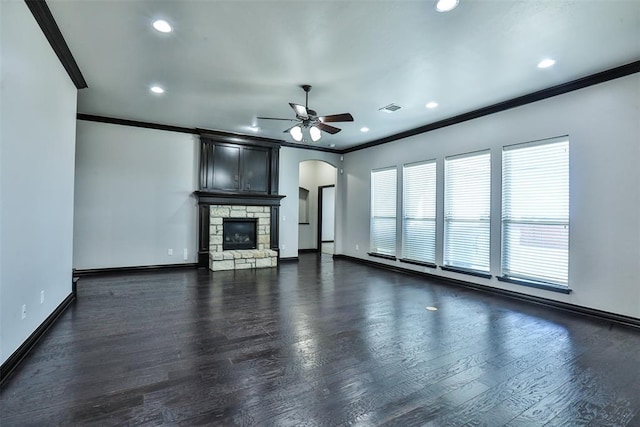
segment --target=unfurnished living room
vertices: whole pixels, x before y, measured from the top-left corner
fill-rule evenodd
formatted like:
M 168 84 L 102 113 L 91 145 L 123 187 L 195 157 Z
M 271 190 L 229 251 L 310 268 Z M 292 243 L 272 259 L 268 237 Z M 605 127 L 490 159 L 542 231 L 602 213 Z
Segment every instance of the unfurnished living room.
M 219 0 L 0 0 L 0 426 L 96 425 L 335 426 L 640 426 L 640 0 L 371 0 L 367 1 Z

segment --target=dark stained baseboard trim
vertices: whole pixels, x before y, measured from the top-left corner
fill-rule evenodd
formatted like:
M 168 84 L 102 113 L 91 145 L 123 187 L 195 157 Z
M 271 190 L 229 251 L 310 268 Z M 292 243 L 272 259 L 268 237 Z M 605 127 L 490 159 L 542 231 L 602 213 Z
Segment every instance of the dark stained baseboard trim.
M 117 267 L 90 269 L 73 269 L 73 277 L 83 277 L 105 275 L 128 273 L 161 271 L 168 270 L 191 269 L 195 269 L 200 266 L 196 263 L 186 263 L 182 264 L 171 264 L 157 265 L 139 266 Z
M 308 249 L 298 249 L 298 252 L 299 254 L 304 253 L 316 253 L 320 251 L 316 248 L 310 248 Z
M 591 86 L 640 72 L 640 60 L 624 65 L 541 90 L 475 110 L 399 133 L 341 150 L 339 154 L 343 154 L 364 149 L 402 139 L 446 127 L 507 110 Z
M 394 262 L 397 258 L 396 256 L 384 254 L 373 252 L 368 252 L 367 254 L 372 257 L 382 258 L 385 259 L 390 260 L 394 260 Z
M 73 290 L 44 321 L 10 357 L 4 362 L 0 368 L 0 387 L 9 379 L 11 375 L 25 358 L 35 347 L 39 341 L 53 324 L 76 299 L 76 294 Z
M 341 254 L 334 254 L 332 258 L 346 260 L 379 268 L 399 273 L 407 274 L 439 282 L 446 285 L 450 285 L 472 289 L 500 296 L 549 307 L 583 315 L 600 319 L 622 325 L 636 328 L 640 328 L 640 318 L 622 315 L 605 311 L 549 299 L 497 288 L 465 281 L 436 275 L 425 272 L 421 272 L 397 266 L 384 264 L 371 260 L 363 259 Z
M 280 258 L 279 259 L 279 263 L 286 263 L 295 262 L 293 263 L 299 262 L 299 258 L 297 257 L 282 257 Z
M 68 46 L 48 6 L 45 0 L 24 0 L 49 43 L 77 89 L 87 88 L 88 86 Z

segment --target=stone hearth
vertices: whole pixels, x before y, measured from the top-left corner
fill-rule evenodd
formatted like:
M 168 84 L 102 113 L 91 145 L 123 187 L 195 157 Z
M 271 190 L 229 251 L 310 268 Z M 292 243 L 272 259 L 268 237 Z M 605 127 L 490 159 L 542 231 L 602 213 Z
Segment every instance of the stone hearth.
M 277 267 L 277 252 L 270 249 L 270 206 L 219 205 L 210 205 L 209 209 L 210 225 L 209 254 L 211 271 L 272 267 Z M 257 248 L 242 250 L 223 250 L 223 218 L 257 218 Z

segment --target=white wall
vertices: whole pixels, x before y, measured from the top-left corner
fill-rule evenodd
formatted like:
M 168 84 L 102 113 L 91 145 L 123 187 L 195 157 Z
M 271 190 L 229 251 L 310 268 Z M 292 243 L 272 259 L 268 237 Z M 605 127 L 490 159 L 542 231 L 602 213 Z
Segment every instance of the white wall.
M 358 151 L 344 155 L 343 199 L 350 201 L 345 210 L 339 210 L 343 215 L 342 254 L 368 259 L 369 237 L 369 191 L 371 169 L 396 165 L 400 171 L 404 163 L 436 158 L 438 169 L 438 261 L 442 260 L 443 166 L 444 156 L 490 148 L 492 157 L 492 272 L 494 278 L 487 279 L 430 269 L 425 269 L 431 273 L 640 318 L 640 75 L 636 74 L 510 110 L 373 148 Z M 568 295 L 499 282 L 494 275 L 500 275 L 501 148 L 505 145 L 553 137 L 569 134 L 570 142 L 571 181 L 570 200 L 570 287 L 574 292 Z M 425 270 L 398 262 L 402 267 Z M 375 261 L 391 264 L 395 262 L 370 258 Z
M 73 266 L 78 269 L 194 263 L 197 257 L 197 200 L 192 194 L 198 187 L 198 163 L 199 141 L 196 135 L 84 121 L 78 121 L 76 158 L 74 245 Z M 183 256 L 185 247 L 189 253 L 185 261 Z M 172 249 L 173 255 L 168 255 L 168 249 Z
M 0 1 L 0 62 L 0 247 L 0 362 L 4 362 L 35 330 L 71 292 L 74 179 L 74 160 L 76 100 L 77 91 L 24 2 L 20 1 Z M 22 321 L 22 305 L 27 305 L 27 317 Z M 40 292 L 44 290 L 44 303 L 40 303 Z
M 299 163 L 308 160 L 317 160 L 328 163 L 333 166 L 338 168 L 336 191 L 339 195 L 342 180 L 339 170 L 342 166 L 340 155 L 332 153 L 287 147 L 282 147 L 280 151 L 279 174 L 279 194 L 287 196 L 281 200 L 280 217 L 280 230 L 279 234 L 280 256 L 284 258 L 298 257 L 298 203 L 299 169 Z M 341 230 L 341 222 L 336 217 L 336 248 L 339 244 L 339 234 Z M 317 186 L 314 193 L 309 195 L 311 201 L 317 204 Z M 343 208 L 340 200 L 336 200 L 336 212 Z
M 313 249 L 317 248 L 318 199 L 318 186 L 335 185 L 336 181 L 336 168 L 326 162 L 314 160 L 303 161 L 299 165 L 299 186 L 309 190 L 308 218 L 309 220 L 308 224 L 299 224 L 298 249 Z

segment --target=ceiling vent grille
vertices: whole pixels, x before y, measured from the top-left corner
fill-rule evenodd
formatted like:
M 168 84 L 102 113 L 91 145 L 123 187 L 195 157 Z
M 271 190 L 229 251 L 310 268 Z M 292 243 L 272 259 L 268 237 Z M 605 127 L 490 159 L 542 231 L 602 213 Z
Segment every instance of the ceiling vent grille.
M 402 108 L 402 107 L 393 103 L 379 109 L 379 111 L 385 112 L 388 113 L 392 113 Z

